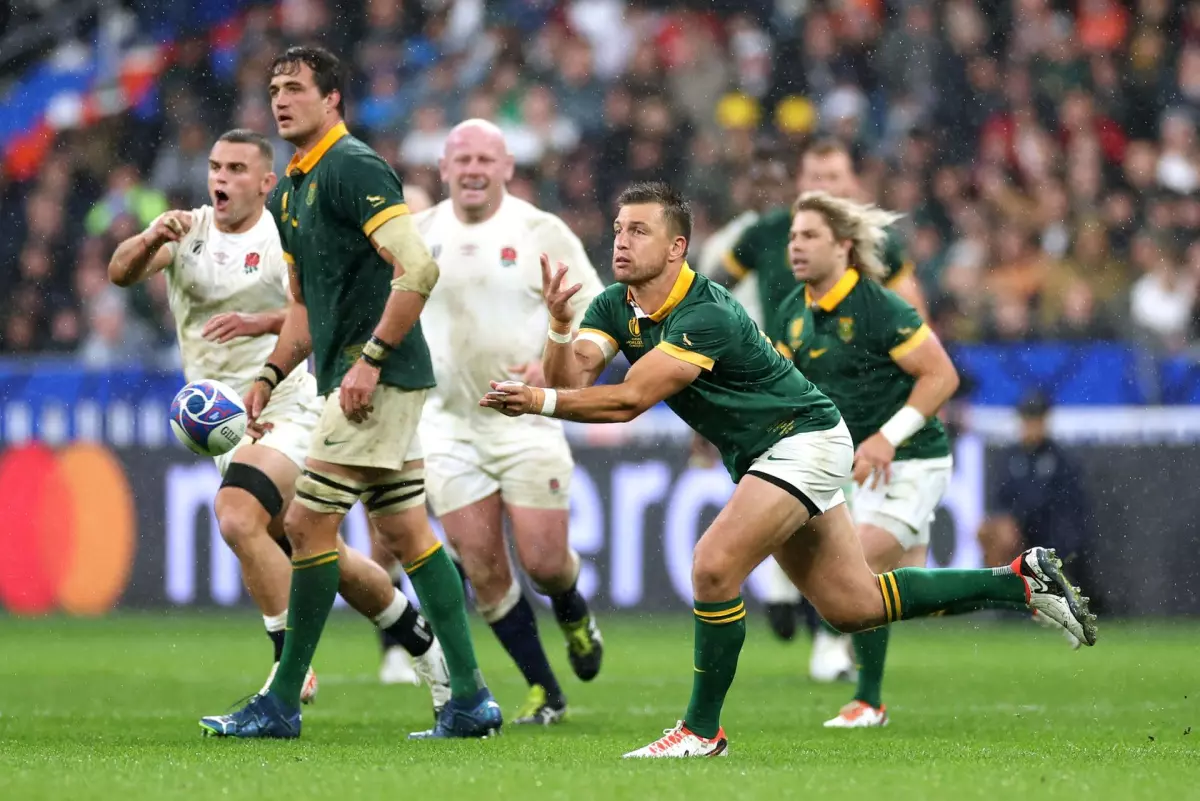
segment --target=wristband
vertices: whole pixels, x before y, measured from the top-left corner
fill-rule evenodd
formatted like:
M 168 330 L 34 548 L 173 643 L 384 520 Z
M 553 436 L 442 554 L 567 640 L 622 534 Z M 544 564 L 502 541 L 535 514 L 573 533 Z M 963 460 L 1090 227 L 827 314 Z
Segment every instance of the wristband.
M 260 370 L 255 380 L 264 382 L 273 390 L 286 377 L 281 369 L 272 363 L 266 363 Z
M 898 411 L 886 422 L 880 427 L 879 432 L 893 447 L 897 447 L 923 428 L 927 419 L 914 407 L 907 405 Z
M 372 367 L 380 368 L 393 349 L 393 347 L 376 336 L 372 336 L 364 346 L 361 355 L 362 360 Z
M 552 324 L 547 333 L 547 336 L 550 341 L 559 344 L 572 344 L 573 338 L 570 332 L 564 334 L 559 332 L 554 329 Z
M 556 408 L 557 396 L 556 390 L 547 388 L 541 390 L 543 394 L 543 401 L 540 409 L 538 413 L 542 416 L 553 417 Z

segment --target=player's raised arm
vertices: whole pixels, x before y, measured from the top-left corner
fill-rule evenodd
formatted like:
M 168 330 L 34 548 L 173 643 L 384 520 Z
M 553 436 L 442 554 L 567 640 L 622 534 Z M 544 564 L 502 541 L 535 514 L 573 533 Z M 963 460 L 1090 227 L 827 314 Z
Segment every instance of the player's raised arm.
M 593 385 L 616 352 L 615 340 L 604 331 L 587 329 L 587 312 L 582 316 L 583 325 L 577 338 L 573 336 L 576 314 L 573 298 L 583 290 L 584 282 L 567 285 L 568 266 L 560 263 L 552 269 L 548 254 L 541 254 L 541 265 L 543 296 L 550 315 L 550 327 L 543 357 L 543 372 L 548 385 L 557 388 L 581 388 Z M 593 303 L 602 302 L 598 297 Z
M 174 248 L 190 231 L 192 224 L 192 214 L 186 211 L 169 211 L 156 218 L 146 230 L 121 242 L 112 255 L 108 268 L 109 281 L 120 287 L 129 287 L 166 268 L 174 258 Z

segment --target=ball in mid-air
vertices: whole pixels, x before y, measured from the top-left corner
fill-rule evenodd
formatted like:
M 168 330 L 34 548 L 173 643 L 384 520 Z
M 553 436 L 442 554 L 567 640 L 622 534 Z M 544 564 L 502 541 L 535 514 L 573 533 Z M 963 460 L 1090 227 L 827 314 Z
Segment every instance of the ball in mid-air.
M 226 384 L 215 380 L 203 379 L 187 384 L 177 393 L 170 408 L 170 426 L 176 437 L 193 452 L 205 456 L 218 456 L 233 449 L 245 433 L 247 422 L 245 407 L 238 393 Z

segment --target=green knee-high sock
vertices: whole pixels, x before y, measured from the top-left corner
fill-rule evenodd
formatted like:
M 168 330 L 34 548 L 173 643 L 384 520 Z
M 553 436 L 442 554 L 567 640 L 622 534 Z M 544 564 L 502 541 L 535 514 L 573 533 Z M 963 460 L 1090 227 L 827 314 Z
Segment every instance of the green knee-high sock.
M 337 594 L 340 575 L 338 554 L 335 550 L 308 557 L 292 560 L 293 571 L 289 599 L 287 627 L 284 645 L 278 669 L 269 690 L 286 704 L 298 709 L 306 673 L 311 664 L 325 624 Z
M 713 738 L 720 729 L 720 713 L 727 693 L 736 672 L 738 657 L 745 639 L 745 608 L 741 596 L 722 602 L 694 602 L 695 632 L 693 688 L 684 723 L 691 732 L 706 738 Z
M 858 679 L 854 699 L 864 702 L 878 709 L 882 706 L 881 694 L 884 670 L 890 631 L 889 625 L 873 629 L 852 635 L 858 673 Z
M 421 603 L 421 613 L 429 622 L 444 651 L 450 676 L 451 694 L 454 699 L 466 701 L 474 699 L 485 684 L 477 662 L 470 633 L 461 577 L 442 545 L 438 543 L 419 557 L 403 566 Z
M 975 601 L 965 601 L 946 605 L 944 612 L 946 616 L 968 614 L 984 610 L 1007 610 L 1031 613 L 1029 606 L 1024 601 L 1016 602 L 990 601 L 985 602 Z
M 911 568 L 903 568 L 877 576 L 889 622 L 946 613 L 951 608 L 961 610 L 968 601 L 977 604 L 977 608 L 1009 608 L 1016 603 L 1024 604 L 1026 600 L 1026 581 L 1009 567 L 970 570 Z
M 837 636 L 842 636 L 843 633 L 834 627 L 823 618 L 818 616 L 818 625 L 828 633 Z

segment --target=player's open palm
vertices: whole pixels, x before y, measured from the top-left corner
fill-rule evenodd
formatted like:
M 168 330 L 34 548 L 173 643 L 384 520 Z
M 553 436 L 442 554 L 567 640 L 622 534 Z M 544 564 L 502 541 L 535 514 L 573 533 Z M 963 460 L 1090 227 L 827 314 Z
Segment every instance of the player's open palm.
M 172 210 L 166 212 L 156 219 L 148 231 L 150 238 L 161 245 L 170 242 L 179 242 L 190 232 L 193 223 L 191 211 Z
M 856 484 L 861 485 L 870 480 L 870 489 L 887 484 L 890 479 L 890 466 L 895 456 L 895 449 L 882 434 L 876 433 L 861 443 L 855 453 L 853 467 L 853 477 Z
M 564 286 L 568 269 L 565 264 L 559 263 L 552 271 L 548 254 L 543 253 L 540 258 L 543 296 L 547 308 L 552 318 L 560 324 L 569 326 L 573 322 L 574 314 L 570 300 L 582 287 L 581 282 L 568 286 Z

